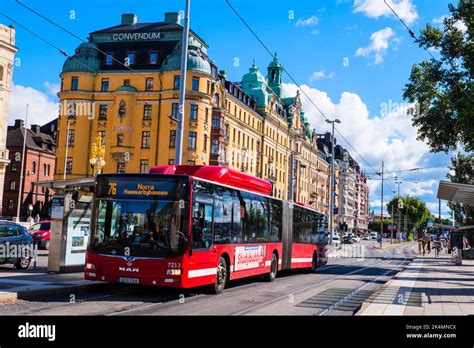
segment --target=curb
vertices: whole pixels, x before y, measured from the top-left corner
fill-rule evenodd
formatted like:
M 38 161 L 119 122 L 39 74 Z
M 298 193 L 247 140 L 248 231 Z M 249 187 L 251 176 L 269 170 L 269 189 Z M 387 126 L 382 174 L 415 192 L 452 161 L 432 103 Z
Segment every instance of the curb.
M 111 284 L 104 282 L 94 282 L 90 284 L 71 285 L 60 287 L 55 287 L 40 289 L 26 290 L 18 292 L 8 292 L 0 293 L 0 303 L 3 302 L 14 301 L 20 299 L 26 300 L 49 295 L 56 295 L 67 294 L 73 292 L 79 293 L 88 290 L 95 289 L 99 289 Z

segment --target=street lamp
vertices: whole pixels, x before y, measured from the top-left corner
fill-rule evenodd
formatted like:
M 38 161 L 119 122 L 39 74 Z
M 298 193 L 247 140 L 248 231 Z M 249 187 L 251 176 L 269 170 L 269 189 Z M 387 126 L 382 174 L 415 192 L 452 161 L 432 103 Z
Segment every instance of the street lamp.
M 331 174 L 330 197 L 330 244 L 332 245 L 333 234 L 334 230 L 334 205 L 335 195 L 334 188 L 335 184 L 334 161 L 334 153 L 335 143 L 334 139 L 335 123 L 342 123 L 339 119 L 330 120 L 326 118 L 326 123 L 331 124 L 332 126 L 331 149 Z
M 102 170 L 102 169 L 105 165 L 105 145 L 102 144 L 102 138 L 100 133 L 99 131 L 96 138 L 96 142 L 92 144 L 91 153 L 91 157 L 89 161 L 90 163 L 93 167 L 93 175 L 101 174 Z

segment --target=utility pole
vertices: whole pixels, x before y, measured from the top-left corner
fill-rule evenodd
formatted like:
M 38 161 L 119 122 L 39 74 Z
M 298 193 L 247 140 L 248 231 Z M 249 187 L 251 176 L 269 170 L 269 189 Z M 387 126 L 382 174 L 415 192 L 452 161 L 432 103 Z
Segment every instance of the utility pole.
M 332 242 L 334 230 L 334 209 L 335 191 L 334 193 L 335 185 L 335 180 L 334 165 L 335 157 L 334 159 L 335 147 L 335 141 L 334 137 L 335 127 L 335 123 L 341 123 L 340 119 L 330 120 L 326 119 L 326 122 L 332 125 L 331 151 L 331 167 L 330 190 L 330 223 L 330 243 L 332 246 Z
M 186 0 L 185 11 L 185 16 L 184 20 L 182 41 L 181 60 L 181 73 L 180 78 L 179 101 L 176 141 L 175 152 L 175 157 L 174 161 L 175 165 L 180 165 L 182 161 L 182 153 L 184 129 L 185 98 L 186 94 L 186 82 L 187 62 L 188 48 L 189 24 L 190 0 Z
M 382 185 L 381 186 L 381 225 L 380 232 L 381 236 L 380 241 L 380 247 L 382 247 L 383 241 L 383 226 L 384 228 L 383 219 L 383 203 L 384 177 L 384 162 L 382 161 L 381 180 Z
M 23 136 L 23 141 L 22 158 L 21 162 L 20 179 L 18 187 L 19 192 L 18 196 L 17 209 L 16 222 L 20 222 L 20 208 L 22 203 L 23 189 L 24 170 L 25 162 L 25 155 L 27 131 L 27 127 L 28 113 L 29 106 L 27 103 L 25 118 L 25 122 L 23 126 L 24 133 Z M 20 131 L 21 133 L 21 128 Z

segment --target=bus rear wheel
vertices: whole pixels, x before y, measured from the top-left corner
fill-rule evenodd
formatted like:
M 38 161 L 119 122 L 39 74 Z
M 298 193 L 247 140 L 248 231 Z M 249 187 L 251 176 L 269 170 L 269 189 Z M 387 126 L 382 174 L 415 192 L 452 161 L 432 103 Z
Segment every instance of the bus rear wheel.
M 275 279 L 277 274 L 278 268 L 278 262 L 277 257 L 275 253 L 273 253 L 270 267 L 270 271 L 269 273 L 265 275 L 265 280 L 269 282 L 273 282 Z
M 227 274 L 227 266 L 226 261 L 224 257 L 220 257 L 218 264 L 216 273 L 216 277 L 214 285 L 212 287 L 212 293 L 217 294 L 221 294 L 224 289 L 226 285 L 228 277 Z

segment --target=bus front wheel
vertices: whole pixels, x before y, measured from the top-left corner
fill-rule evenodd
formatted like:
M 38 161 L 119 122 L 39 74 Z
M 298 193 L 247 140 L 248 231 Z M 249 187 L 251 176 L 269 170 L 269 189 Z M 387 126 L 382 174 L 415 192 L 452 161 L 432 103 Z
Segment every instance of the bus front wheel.
M 227 266 L 226 261 L 224 257 L 220 257 L 217 268 L 216 277 L 215 282 L 212 288 L 212 292 L 215 294 L 221 294 L 224 289 L 226 285 L 227 281 Z
M 268 282 L 273 282 L 275 279 L 277 274 L 278 266 L 278 262 L 277 257 L 275 253 L 273 253 L 270 267 L 270 271 L 265 277 Z

